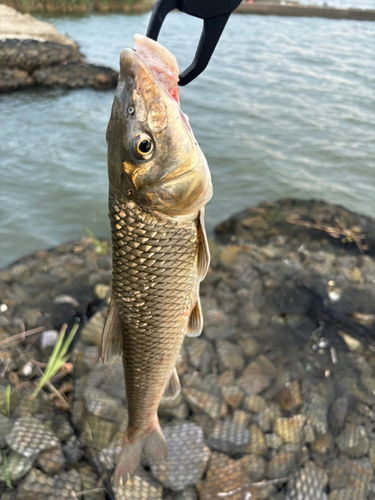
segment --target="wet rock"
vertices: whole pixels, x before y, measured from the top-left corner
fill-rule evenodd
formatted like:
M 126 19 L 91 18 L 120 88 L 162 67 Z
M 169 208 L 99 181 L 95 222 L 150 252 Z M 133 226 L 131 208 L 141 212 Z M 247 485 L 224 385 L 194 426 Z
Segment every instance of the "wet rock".
M 32 458 L 23 456 L 16 452 L 11 452 L 7 458 L 7 465 L 0 465 L 0 480 L 5 482 L 8 480 L 14 481 L 20 479 L 29 472 L 33 465 L 34 459 Z
M 306 421 L 306 417 L 300 414 L 294 416 L 290 418 L 277 418 L 274 422 L 273 429 L 275 433 L 279 436 L 284 443 L 289 443 L 298 444 L 302 441 L 303 433 L 303 429 Z
M 208 443 L 211 448 L 222 452 L 231 454 L 242 453 L 244 452 L 249 441 L 250 433 L 248 429 L 244 426 L 235 422 L 231 419 L 228 418 L 224 420 L 217 422 L 213 430 L 208 439 Z
M 246 427 L 248 424 L 251 418 L 251 415 L 248 413 L 244 411 L 240 410 L 235 410 L 233 413 L 232 418 L 233 422 Z
M 249 336 L 244 336 L 239 339 L 238 343 L 241 348 L 243 353 L 246 358 L 250 358 L 254 357 L 259 353 L 260 349 L 260 344 L 254 339 Z
M 265 477 L 266 471 L 266 464 L 265 459 L 257 455 L 244 455 L 239 461 L 243 469 L 249 477 L 251 481 L 259 481 Z
M 98 311 L 92 316 L 88 322 L 84 327 L 81 332 L 81 340 L 86 344 L 91 345 L 95 345 L 99 348 L 101 348 L 101 338 L 105 319 L 101 311 Z
M 180 393 L 175 399 L 167 398 L 162 398 L 158 408 L 158 412 L 159 416 L 174 417 L 180 419 L 185 419 L 188 415 L 189 411 L 187 403 L 183 399 L 182 395 Z
M 98 453 L 97 459 L 100 464 L 106 471 L 110 471 L 114 470 L 117 463 L 123 450 L 123 446 L 118 443 L 111 443 L 111 445 L 105 448 Z
M 216 347 L 217 353 L 219 357 L 219 366 L 222 371 L 229 369 L 233 370 L 235 373 L 239 373 L 243 370 L 244 364 L 244 358 L 241 351 L 240 347 L 230 342 L 224 340 L 220 340 L 216 342 Z
M 166 486 L 174 491 L 179 491 L 190 485 L 194 484 L 199 480 L 205 469 L 210 455 L 210 451 L 206 445 L 203 434 L 202 429 L 198 426 L 192 423 L 184 422 L 184 423 L 168 427 L 164 427 L 163 432 L 165 438 L 168 445 L 168 455 L 166 459 L 158 464 L 154 463 L 151 464 L 152 474 Z
M 36 469 L 32 469 L 30 472 L 18 487 L 17 490 L 18 495 L 22 494 L 22 498 L 26 500 L 35 500 L 38 498 L 43 498 L 48 495 L 52 495 L 54 492 L 54 480 L 40 471 Z
M 163 486 L 159 483 L 146 472 L 139 467 L 132 476 L 128 478 L 125 484 L 113 489 L 114 489 L 116 500 L 144 500 L 163 500 Z
M 299 385 L 297 381 L 293 381 L 289 386 L 284 388 L 277 394 L 276 399 L 282 408 L 286 411 L 294 412 L 295 411 L 302 406 L 303 402 L 301 394 L 300 395 Z
M 56 435 L 36 418 L 29 416 L 16 419 L 13 429 L 6 437 L 6 441 L 11 448 L 26 457 L 32 457 L 39 453 L 40 451 L 53 448 L 58 447 L 60 443 Z
M 215 420 L 226 415 L 227 409 L 225 402 L 219 397 L 198 390 L 193 388 L 189 389 L 183 389 L 183 395 L 188 404 L 191 406 L 194 411 L 198 412 L 202 412 L 210 417 Z
M 9 92 L 14 90 L 31 88 L 35 85 L 33 77 L 29 75 L 26 71 L 20 70 L 16 68 L 4 68 L 0 67 L 0 93 L 4 93 Z
M 332 405 L 330 409 L 329 416 L 329 424 L 330 428 L 335 435 L 340 432 L 343 427 L 349 407 L 349 398 L 344 396 L 336 399 Z
M 225 371 L 218 377 L 217 384 L 220 387 L 233 386 L 235 383 L 234 371 L 229 369 Z
M 327 453 L 332 443 L 332 439 L 330 434 L 326 434 L 326 435 L 319 438 L 315 440 L 311 443 L 311 449 L 315 452 L 321 455 L 323 455 Z
M 204 318 L 204 334 L 209 340 L 226 339 L 232 337 L 235 331 L 235 323 L 234 319 L 224 312 L 221 307 L 219 307 L 215 299 L 211 297 L 206 297 L 202 296 L 201 299 L 202 307 Z
M 267 473 L 268 478 L 271 479 L 282 478 L 288 476 L 292 472 L 296 465 L 296 458 L 294 453 L 282 452 L 274 457 L 268 464 Z
M 99 417 L 116 422 L 120 423 L 127 420 L 127 410 L 123 407 L 121 399 L 112 397 L 102 390 L 89 386 L 84 389 L 84 395 L 83 395 L 87 413 Z
M 37 458 L 37 464 L 40 469 L 44 472 L 49 475 L 54 475 L 61 470 L 65 463 L 65 459 L 64 455 L 60 446 L 53 449 L 41 452 Z
M 306 415 L 307 421 L 313 428 L 317 436 L 327 435 L 328 431 L 328 421 L 327 423 L 328 406 L 327 401 L 320 395 L 313 392 L 309 394 L 308 399 L 304 404 L 302 410 L 302 414 Z
M 221 392 L 223 396 L 225 401 L 227 402 L 229 406 L 235 409 L 239 407 L 244 397 L 244 391 L 238 387 L 236 386 L 225 386 L 221 388 Z
M 366 431 L 364 427 L 353 424 L 348 424 L 342 433 L 338 437 L 336 440 L 337 445 L 339 446 L 340 450 L 351 458 L 359 458 L 368 453 L 369 445 L 369 440 L 367 436 Z
M 268 452 L 268 447 L 263 433 L 261 429 L 255 424 L 250 425 L 250 439 L 247 447 L 246 448 L 246 452 L 255 455 L 264 455 Z
M 181 492 L 177 492 L 172 496 L 173 500 L 198 500 L 197 492 L 195 487 L 193 486 L 186 488 L 185 490 Z
M 261 396 L 257 395 L 252 395 L 254 396 L 246 396 L 243 401 L 243 408 L 247 411 L 254 412 L 252 413 L 257 413 L 264 409 L 266 407 L 266 403 L 265 399 Z
M 203 374 L 208 374 L 211 370 L 212 366 L 213 352 L 213 348 L 210 342 L 204 339 L 200 338 L 193 338 L 189 344 L 186 349 L 188 353 L 190 362 L 193 367 L 197 369 Z
M 324 490 L 328 480 L 327 476 L 323 470 L 317 468 L 313 462 L 307 462 L 303 469 L 294 473 L 289 479 L 286 500 L 327 500 L 327 496 Z
M 369 485 L 374 476 L 374 472 L 370 462 L 367 458 L 365 458 L 354 460 L 350 460 L 345 458 L 341 458 L 332 461 L 327 467 L 327 471 L 329 478 L 329 485 L 332 491 L 333 490 L 350 487 L 351 488 L 356 488 L 361 485 Z
M 243 500 L 247 492 L 249 492 L 248 479 L 247 475 L 243 470 L 239 461 L 235 461 L 222 454 L 214 452 L 212 455 L 207 473 L 206 480 L 198 484 L 198 489 L 200 496 L 200 500 L 210 500 L 222 497 L 227 496 L 232 500 Z
M 61 472 L 56 476 L 54 478 L 54 494 L 59 498 L 63 499 L 67 499 L 72 498 L 72 492 L 79 493 L 82 489 L 82 480 L 80 475 L 78 471 L 73 469 L 69 469 L 71 470 L 65 472 Z

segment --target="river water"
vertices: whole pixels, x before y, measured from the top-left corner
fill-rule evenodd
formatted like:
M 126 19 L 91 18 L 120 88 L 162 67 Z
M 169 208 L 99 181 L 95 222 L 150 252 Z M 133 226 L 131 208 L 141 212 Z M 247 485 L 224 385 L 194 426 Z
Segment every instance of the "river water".
M 192 127 L 211 168 L 215 194 L 207 209 L 207 223 L 209 231 L 220 221 L 244 207 L 283 197 L 320 198 L 369 215 L 375 214 L 375 94 L 373 85 L 374 69 L 375 23 L 302 18 L 291 18 L 232 15 L 208 69 L 193 83 L 181 89 L 182 108 L 189 116 Z M 31 90 L 0 96 L 0 266 L 39 248 L 46 248 L 81 236 L 87 226 L 99 237 L 108 236 L 106 151 L 105 132 L 114 92 L 47 90 Z M 89 61 L 118 68 L 119 51 L 131 45 L 134 32 L 145 33 L 150 14 L 130 16 L 111 14 L 44 18 L 77 41 Z M 200 34 L 201 22 L 178 13 L 171 13 L 159 38 L 176 56 L 183 69 L 190 63 Z M 373 7 L 373 0 L 367 0 L 366 7 Z

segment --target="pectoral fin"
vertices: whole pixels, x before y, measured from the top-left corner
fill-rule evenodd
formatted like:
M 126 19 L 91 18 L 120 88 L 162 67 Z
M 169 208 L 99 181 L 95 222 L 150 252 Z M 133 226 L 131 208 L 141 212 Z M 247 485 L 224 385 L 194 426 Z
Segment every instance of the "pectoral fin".
M 122 341 L 121 320 L 114 300 L 112 297 L 110 304 L 104 326 L 102 336 L 102 361 L 106 362 L 110 361 L 113 357 L 118 355 L 122 355 Z
M 187 330 L 186 335 L 190 337 L 195 337 L 200 335 L 202 331 L 203 325 L 203 316 L 199 297 L 198 295 L 197 301 L 192 311 L 190 316 Z
M 204 279 L 208 271 L 209 266 L 210 262 L 210 255 L 209 250 L 205 228 L 204 221 L 204 209 L 201 209 L 198 215 L 197 225 L 198 237 L 198 246 L 197 263 L 198 275 L 201 282 Z
M 164 390 L 163 397 L 167 398 L 171 398 L 173 399 L 180 393 L 181 389 L 180 383 L 176 368 L 175 367 L 170 378 Z

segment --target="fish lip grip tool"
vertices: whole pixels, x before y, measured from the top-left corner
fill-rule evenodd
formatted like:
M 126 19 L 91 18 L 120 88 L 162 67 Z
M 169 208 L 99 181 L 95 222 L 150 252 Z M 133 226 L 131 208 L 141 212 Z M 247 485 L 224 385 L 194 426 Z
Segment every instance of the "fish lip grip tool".
M 158 0 L 154 7 L 146 35 L 153 40 L 157 40 L 162 25 L 168 13 L 175 9 L 190 15 L 203 19 L 204 23 L 202 32 L 194 59 L 190 66 L 181 73 L 179 83 L 180 87 L 186 85 L 196 78 L 206 68 L 229 18 L 231 13 L 239 6 L 242 0 Z

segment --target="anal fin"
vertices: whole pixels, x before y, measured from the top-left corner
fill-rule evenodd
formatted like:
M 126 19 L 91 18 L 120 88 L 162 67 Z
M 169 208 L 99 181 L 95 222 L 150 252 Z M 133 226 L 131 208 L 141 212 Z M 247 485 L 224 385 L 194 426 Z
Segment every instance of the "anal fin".
M 181 389 L 181 387 L 178 374 L 176 369 L 175 367 L 170 378 L 164 390 L 163 397 L 167 398 L 171 398 L 173 399 L 180 393 Z
M 108 362 L 115 356 L 122 354 L 122 336 L 121 321 L 116 305 L 115 301 L 112 297 L 111 300 L 104 326 L 102 336 L 102 362 Z
M 198 239 L 197 268 L 199 279 L 201 281 L 204 279 L 208 271 L 210 262 L 210 255 L 208 243 L 205 229 L 204 220 L 204 209 L 202 208 L 198 215 L 197 223 Z
M 203 316 L 199 297 L 198 295 L 197 301 L 191 313 L 186 334 L 189 337 L 196 337 L 200 335 L 202 331 L 203 325 Z

